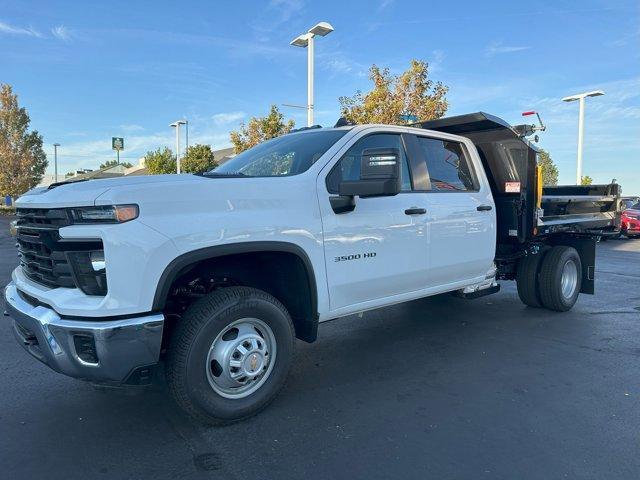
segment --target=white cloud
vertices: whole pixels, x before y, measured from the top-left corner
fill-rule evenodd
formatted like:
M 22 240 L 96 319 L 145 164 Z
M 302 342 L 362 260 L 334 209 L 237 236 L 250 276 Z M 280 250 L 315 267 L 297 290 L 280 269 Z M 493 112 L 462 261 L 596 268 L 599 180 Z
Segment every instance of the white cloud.
M 438 72 L 443 70 L 442 65 L 443 61 L 446 56 L 443 50 L 437 49 L 432 51 L 432 56 L 430 61 L 428 61 L 429 69 L 430 73 Z
M 59 25 L 51 29 L 51 32 L 54 37 L 58 39 L 63 41 L 67 41 L 71 40 L 72 36 L 72 35 L 69 29 L 63 25 Z
M 281 16 L 281 21 L 285 22 L 291 19 L 295 15 L 301 12 L 304 6 L 304 0 L 271 0 L 269 6 L 274 9 L 279 11 Z
M 238 121 L 242 119 L 246 116 L 245 112 L 239 111 L 233 112 L 225 112 L 216 114 L 211 117 L 215 125 L 224 125 L 232 123 Z
M 123 124 L 118 127 L 125 132 L 129 132 L 142 131 L 146 129 L 142 126 L 135 124 Z
M 324 55 L 319 55 L 319 63 L 321 68 L 330 72 L 330 78 L 332 79 L 341 75 L 345 75 L 361 77 L 365 77 L 368 75 L 369 67 L 361 63 L 355 61 L 340 52 Z
M 378 10 L 381 11 L 385 9 L 394 3 L 395 0 L 381 0 L 378 7 Z
M 502 54 L 518 52 L 530 49 L 530 46 L 511 46 L 503 45 L 502 42 L 493 42 L 489 44 L 485 50 L 485 55 L 490 57 L 491 56 Z
M 31 26 L 27 28 L 15 26 L 4 22 L 0 22 L 0 34 L 17 35 L 29 36 L 34 37 L 41 38 L 42 34 L 36 30 Z
M 628 45 L 629 43 L 637 41 L 636 38 L 640 36 L 640 27 L 634 31 L 625 34 L 616 39 L 609 41 L 604 44 L 611 47 L 622 47 Z

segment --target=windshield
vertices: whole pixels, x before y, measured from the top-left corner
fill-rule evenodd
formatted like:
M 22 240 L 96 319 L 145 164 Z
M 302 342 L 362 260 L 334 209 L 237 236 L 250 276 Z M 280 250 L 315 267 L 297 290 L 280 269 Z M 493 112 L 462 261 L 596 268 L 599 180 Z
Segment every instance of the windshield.
M 269 140 L 243 152 L 213 170 L 211 174 L 239 174 L 246 176 L 262 177 L 267 176 L 285 176 L 299 174 L 307 170 L 334 144 L 349 130 L 314 130 L 302 133 L 286 135 Z
M 634 204 L 627 208 L 630 208 L 628 209 L 640 210 L 640 202 L 638 202 Z

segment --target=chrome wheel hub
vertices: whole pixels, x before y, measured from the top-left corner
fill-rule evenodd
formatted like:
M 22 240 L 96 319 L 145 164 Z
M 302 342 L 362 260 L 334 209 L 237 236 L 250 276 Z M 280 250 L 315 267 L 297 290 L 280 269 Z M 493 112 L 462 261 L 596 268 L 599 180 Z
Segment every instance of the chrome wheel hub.
M 206 369 L 208 382 L 215 392 L 224 397 L 229 398 L 240 398 L 245 397 L 256 391 L 269 377 L 273 368 L 276 354 L 276 346 L 275 337 L 270 327 L 261 320 L 254 318 L 243 318 L 232 323 L 223 329 L 213 342 L 208 352 Z
M 576 263 L 570 259 L 564 264 L 562 272 L 561 283 L 561 288 L 562 294 L 566 299 L 570 299 L 573 295 L 577 286 L 578 278 L 578 269 Z

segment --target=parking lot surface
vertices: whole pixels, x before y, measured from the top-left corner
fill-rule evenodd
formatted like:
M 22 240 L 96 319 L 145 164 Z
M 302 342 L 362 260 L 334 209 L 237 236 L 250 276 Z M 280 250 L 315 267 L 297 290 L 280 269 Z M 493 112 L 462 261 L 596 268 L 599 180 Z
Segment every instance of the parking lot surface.
M 219 478 L 224 479 L 389 479 L 393 478 L 478 479 L 631 479 L 640 477 L 640 240 L 617 240 L 598 244 L 596 296 L 582 295 L 573 310 L 564 314 L 529 308 L 519 302 L 513 282 L 503 282 L 501 293 L 472 301 L 442 295 L 321 324 L 315 344 L 298 343 L 297 357 L 286 387 L 269 408 L 251 420 L 223 428 L 204 427 L 191 423 L 178 412 L 159 387 L 138 392 L 100 391 L 85 383 L 57 374 L 27 355 L 15 341 L 9 317 L 0 320 L 0 478 L 13 479 L 143 479 Z M 0 284 L 7 284 L 18 261 L 13 240 L 8 234 L 8 217 L 0 217 Z

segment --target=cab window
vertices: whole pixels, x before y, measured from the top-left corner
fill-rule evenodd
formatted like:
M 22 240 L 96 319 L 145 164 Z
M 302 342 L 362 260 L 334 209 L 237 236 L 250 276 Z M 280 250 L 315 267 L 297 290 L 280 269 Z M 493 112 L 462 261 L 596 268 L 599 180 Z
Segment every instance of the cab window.
M 399 134 L 374 134 L 365 137 L 357 141 L 344 155 L 331 170 L 327 177 L 326 182 L 327 190 L 331 193 L 335 194 L 339 193 L 339 185 L 341 181 L 356 181 L 360 179 L 360 170 L 362 154 L 364 150 L 374 148 L 396 148 L 400 151 L 401 159 L 401 191 L 412 191 L 412 186 L 407 157 L 402 144 L 401 137 Z
M 477 184 L 470 161 L 462 144 L 458 142 L 425 137 L 418 137 L 418 143 L 421 149 L 426 162 L 431 184 L 431 191 L 461 191 L 478 190 Z

